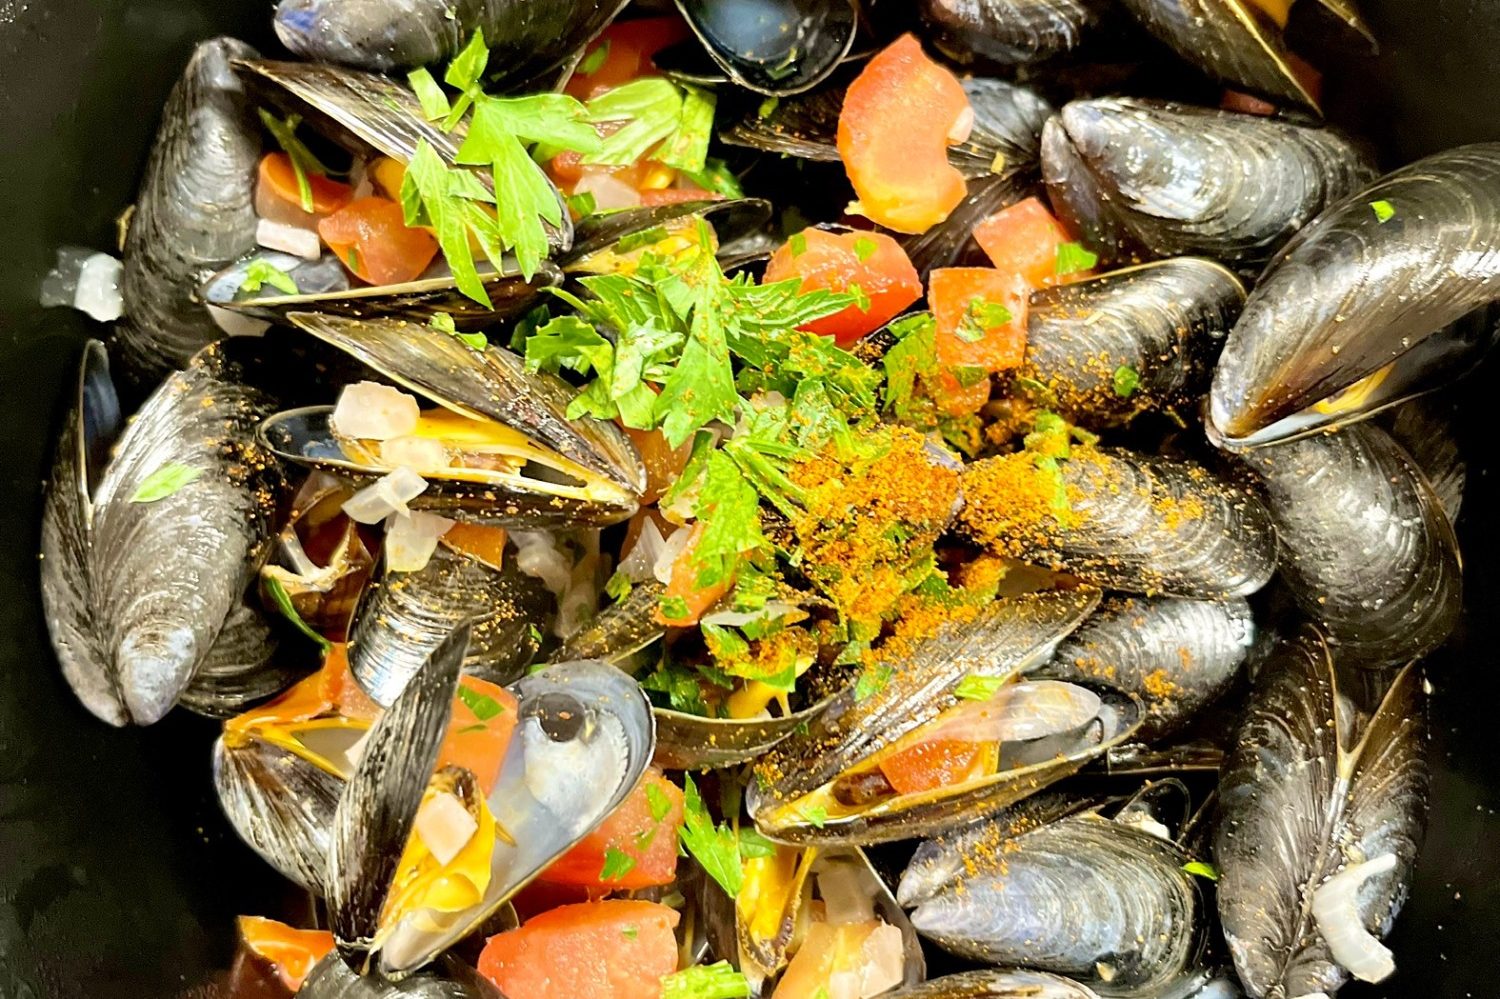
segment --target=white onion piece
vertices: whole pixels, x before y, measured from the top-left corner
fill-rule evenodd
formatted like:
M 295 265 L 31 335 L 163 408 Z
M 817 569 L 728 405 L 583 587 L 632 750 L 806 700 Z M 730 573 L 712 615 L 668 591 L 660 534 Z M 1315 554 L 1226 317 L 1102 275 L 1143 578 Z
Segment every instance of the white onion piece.
M 550 532 L 540 531 L 511 531 L 509 537 L 517 548 L 517 568 L 524 574 L 540 579 L 549 592 L 557 596 L 566 591 L 570 580 L 572 565 L 571 560 L 559 550 L 556 540 Z
M 590 170 L 576 183 L 574 190 L 575 194 L 589 193 L 593 195 L 596 210 L 602 210 L 637 207 L 641 205 L 641 196 L 635 188 L 603 170 Z
M 410 467 L 420 472 L 445 469 L 450 463 L 447 450 L 441 442 L 433 438 L 409 435 L 388 439 L 382 444 L 380 453 L 382 462 L 391 467 Z
M 439 792 L 427 798 L 420 807 L 414 821 L 415 832 L 440 865 L 449 864 L 478 830 L 478 823 L 454 794 L 447 792 Z
M 784 601 L 769 600 L 760 609 L 748 612 L 736 611 L 729 609 L 715 611 L 702 617 L 700 622 L 725 627 L 742 627 L 747 624 L 760 621 L 772 621 L 800 613 L 800 608 Z
M 633 583 L 645 582 L 654 575 L 655 565 L 666 543 L 654 519 L 647 516 L 633 546 L 620 562 L 619 571 Z
M 1102 703 L 1098 695 L 1086 688 L 1061 681 L 1042 680 L 1004 685 L 988 700 L 967 701 L 946 713 L 934 728 L 924 734 L 924 738 L 983 743 L 1032 740 L 1076 730 L 1098 717 Z
M 342 506 L 342 510 L 355 521 L 364 524 L 375 524 L 394 514 L 408 512 L 407 503 L 423 492 L 427 486 L 426 480 L 409 468 L 402 467 L 393 471 L 351 496 Z
M 436 515 L 413 511 L 408 514 L 397 513 L 388 518 L 384 547 L 385 564 L 388 571 L 415 572 L 424 569 L 436 548 L 439 538 L 453 526 L 453 521 Z
M 673 564 L 685 548 L 692 532 L 689 528 L 679 528 L 667 538 L 653 567 L 653 574 L 658 581 L 664 584 L 669 581 Z
M 599 552 L 599 530 L 580 532 L 585 551 L 571 570 L 567 587 L 558 597 L 558 611 L 553 630 L 558 637 L 566 638 L 576 631 L 594 615 L 598 608 L 601 590 L 600 569 L 602 562 Z
M 950 144 L 960 144 L 966 141 L 970 137 L 975 120 L 975 116 L 972 106 L 966 105 L 955 118 L 947 134 L 947 138 Z
M 108 254 L 77 247 L 59 247 L 55 264 L 43 280 L 38 301 L 44 307 L 72 307 L 101 322 L 115 321 L 124 313 L 120 287 L 123 265 L 119 260 Z
M 272 324 L 262 320 L 211 304 L 207 304 L 206 308 L 213 322 L 228 336 L 259 336 Z
M 321 256 L 322 248 L 320 238 L 315 230 L 292 225 L 268 219 L 258 219 L 256 231 L 256 243 L 262 247 L 291 254 L 306 260 L 317 260 Z
M 1358 910 L 1358 892 L 1367 879 L 1393 871 L 1396 865 L 1396 855 L 1388 853 L 1363 863 L 1352 865 L 1330 878 L 1314 891 L 1311 906 L 1318 930 L 1335 961 L 1360 980 L 1373 983 L 1386 979 L 1396 969 L 1392 952 L 1367 930 Z
M 902 985 L 905 973 L 905 948 L 901 931 L 893 925 L 882 922 L 865 941 L 861 953 L 861 979 L 859 993 L 860 999 L 869 999 Z
M 831 924 L 862 923 L 875 919 L 873 900 L 869 886 L 861 876 L 858 868 L 854 863 L 834 862 L 824 864 L 817 876 L 818 889 L 825 906 L 825 921 Z
M 411 434 L 415 430 L 421 412 L 415 397 L 396 388 L 376 382 L 362 381 L 347 386 L 342 390 L 331 418 L 333 429 L 338 433 L 347 437 L 382 441 Z
M 1118 817 L 1117 817 L 1117 822 L 1166 841 L 1174 841 L 1170 829 L 1142 810 Z

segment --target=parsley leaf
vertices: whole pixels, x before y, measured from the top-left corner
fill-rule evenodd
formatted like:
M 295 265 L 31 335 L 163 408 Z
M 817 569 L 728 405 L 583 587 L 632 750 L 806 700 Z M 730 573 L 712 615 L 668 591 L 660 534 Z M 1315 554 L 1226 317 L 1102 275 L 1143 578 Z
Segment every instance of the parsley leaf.
M 415 93 L 422 108 L 424 116 L 430 121 L 438 121 L 449 115 L 452 109 L 449 99 L 430 71 L 423 67 L 408 73 L 408 84 Z
M 258 259 L 251 262 L 246 269 L 245 276 L 241 282 L 239 290 L 253 293 L 258 292 L 267 284 L 286 295 L 296 295 L 300 291 L 292 276 L 267 260 Z
M 636 867 L 637 861 L 628 854 L 610 845 L 606 848 L 603 866 L 599 875 L 599 882 L 618 881 Z
M 744 974 L 736 970 L 725 960 L 711 965 L 698 965 L 664 976 L 660 980 L 660 999 L 745 999 L 753 994 L 751 987 Z
M 741 856 L 744 860 L 771 857 L 777 853 L 777 845 L 762 835 L 755 828 L 743 827 L 738 832 L 738 843 Z
M 617 570 L 605 584 L 605 593 L 612 601 L 619 602 L 628 596 L 634 586 L 628 575 Z
M 1395 210 L 1393 205 L 1388 200 L 1379 200 L 1370 202 L 1370 206 L 1374 213 L 1378 223 L 1383 224 L 1395 216 Z
M 289 595 L 279 580 L 272 577 L 262 577 L 266 593 L 284 617 L 300 632 L 315 641 L 325 654 L 332 648 L 332 643 L 308 624 L 296 609 Z
M 1210 863 L 1199 861 L 1191 861 L 1182 865 L 1182 870 L 1192 875 L 1205 878 L 1212 881 L 1219 881 L 1220 873 L 1216 867 Z
M 955 696 L 961 699 L 970 700 L 989 700 L 1006 684 L 1006 678 L 1002 677 L 984 676 L 970 673 L 963 678 L 954 689 Z
M 1132 367 L 1125 365 L 1121 365 L 1114 370 L 1112 377 L 1112 387 L 1115 394 L 1123 398 L 1127 398 L 1134 394 L 1140 385 L 1140 374 Z
M 704 166 L 700 169 L 678 168 L 685 177 L 704 190 L 719 194 L 729 199 L 744 198 L 744 191 L 737 176 L 731 171 L 724 160 L 716 158 L 706 158 Z
M 930 402 L 916 398 L 917 379 L 932 377 L 936 371 L 936 324 L 930 313 L 919 313 L 899 320 L 888 326 L 889 331 L 900 339 L 886 353 L 882 362 L 886 378 L 885 405 L 899 421 L 910 425 L 923 426 L 930 424 Z
M 743 873 L 740 862 L 738 840 L 734 832 L 725 825 L 715 825 L 690 775 L 684 774 L 684 825 L 678 830 L 681 843 L 703 868 L 725 891 L 732 898 L 736 898 L 743 883 Z
M 826 807 L 820 806 L 811 806 L 813 807 L 799 808 L 797 811 L 803 818 L 816 828 L 821 829 L 824 827 L 827 817 L 827 811 Z
M 169 462 L 160 466 L 147 476 L 129 499 L 130 503 L 151 503 L 168 497 L 202 476 L 203 469 L 175 462 Z
M 487 721 L 501 714 L 504 710 L 504 706 L 492 697 L 460 684 L 457 689 L 457 698 L 466 705 L 479 721 Z
M 854 242 L 853 248 L 857 258 L 861 262 L 867 261 L 877 250 L 877 243 L 872 239 L 868 237 L 858 237 Z
M 669 166 L 690 170 L 702 170 L 705 165 L 715 106 L 713 94 L 695 87 L 681 87 L 664 77 L 646 76 L 614 88 L 591 100 L 588 105 L 588 120 L 595 123 L 623 123 L 586 156 L 584 162 L 590 164 L 625 166 L 635 163 L 650 152 L 653 158 Z
M 296 130 L 302 119 L 297 115 L 291 115 L 282 121 L 263 108 L 258 110 L 258 116 L 291 162 L 299 193 L 300 206 L 304 212 L 313 213 L 314 207 L 309 174 L 326 175 L 331 172 L 308 148 L 296 135 Z
M 591 49 L 579 65 L 577 71 L 578 75 L 587 76 L 593 75 L 602 67 L 609 57 L 611 46 L 611 39 L 605 38 L 601 42 Z
M 1076 242 L 1066 242 L 1058 245 L 1055 266 L 1055 274 L 1061 276 L 1091 269 L 1098 263 L 1098 256 Z

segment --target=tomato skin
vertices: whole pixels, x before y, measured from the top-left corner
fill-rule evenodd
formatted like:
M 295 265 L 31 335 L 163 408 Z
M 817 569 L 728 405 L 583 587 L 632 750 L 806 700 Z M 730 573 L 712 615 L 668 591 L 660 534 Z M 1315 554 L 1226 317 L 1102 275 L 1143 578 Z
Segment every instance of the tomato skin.
M 1075 271 L 1062 276 L 1057 273 L 1058 247 L 1073 238 L 1040 199 L 1032 197 L 1000 210 L 975 226 L 973 235 L 997 270 L 1020 275 L 1034 289 L 1070 282 L 1089 276 L 1092 271 Z
M 686 23 L 677 17 L 652 17 L 614 22 L 588 47 L 580 65 L 587 63 L 590 55 L 603 45 L 609 45 L 604 62 L 590 75 L 574 71 L 564 88 L 565 93 L 582 101 L 656 70 L 651 58 L 665 47 L 687 39 L 689 33 Z
M 908 32 L 873 57 L 848 88 L 838 121 L 837 148 L 865 215 L 886 228 L 909 233 L 922 233 L 947 217 L 966 195 L 966 184 L 962 175 L 947 161 L 947 149 L 972 113 L 958 78 L 926 56 L 916 38 Z
M 837 233 L 811 227 L 794 236 L 774 253 L 767 265 L 762 284 L 801 278 L 801 291 L 824 290 L 843 292 L 853 283 L 869 298 L 870 308 L 865 312 L 855 303 L 836 313 L 801 326 L 804 330 L 834 338 L 838 344 L 846 346 L 887 323 L 922 295 L 921 279 L 900 244 L 887 234 L 871 232 Z
M 683 822 L 683 792 L 652 767 L 622 804 L 597 828 L 541 873 L 539 880 L 550 883 L 610 888 L 639 888 L 672 883 L 676 875 L 678 831 Z M 605 881 L 600 878 L 610 848 L 623 852 L 637 863 L 624 875 Z M 651 811 L 651 795 L 663 796 L 670 807 L 660 820 L 653 818 Z M 647 787 L 655 789 L 649 796 Z M 639 843 L 647 841 L 643 849 Z
M 479 959 L 477 969 L 510 999 L 659 999 L 661 977 L 677 970 L 677 944 L 673 931 L 680 917 L 675 910 L 654 902 L 618 899 L 567 905 L 540 914 L 518 928 L 490 937 Z
M 412 281 L 425 271 L 438 251 L 437 241 L 424 229 L 406 227 L 402 206 L 389 199 L 372 196 L 356 200 L 319 222 L 317 231 L 324 242 L 356 276 L 374 285 L 386 285 Z M 350 249 L 355 251 L 351 262 Z
M 700 617 L 734 586 L 734 580 L 728 577 L 709 587 L 699 588 L 697 581 L 700 569 L 695 556 L 695 549 L 705 528 L 701 520 L 688 529 L 693 532 L 685 546 L 673 561 L 669 578 L 662 599 L 682 598 L 688 611 L 683 617 L 667 617 L 659 605 L 654 615 L 658 623 L 674 627 L 685 627 L 697 623 Z
M 343 207 L 353 200 L 353 189 L 348 185 L 311 172 L 307 174 L 313 208 L 311 214 L 304 211 L 294 168 L 290 156 L 283 152 L 269 153 L 262 158 L 259 165 L 256 194 L 257 213 L 263 217 L 285 220 L 288 213 L 308 221 L 325 216 Z
M 978 743 L 964 741 L 939 739 L 918 743 L 890 755 L 880 763 L 880 770 L 897 793 L 904 794 L 935 789 L 956 782 L 969 772 L 985 747 Z

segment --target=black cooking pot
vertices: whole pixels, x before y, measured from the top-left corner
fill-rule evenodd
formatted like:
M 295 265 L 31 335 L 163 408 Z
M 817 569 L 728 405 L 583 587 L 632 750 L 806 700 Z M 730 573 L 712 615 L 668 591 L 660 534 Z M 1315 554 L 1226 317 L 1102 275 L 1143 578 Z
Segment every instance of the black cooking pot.
M 0 0 L 0 250 L 0 453 L 6 456 L 9 495 L 0 512 L 4 574 L 0 591 L 0 999 L 142 999 L 192 995 L 230 962 L 236 913 L 294 916 L 305 902 L 234 838 L 211 795 L 208 752 L 215 726 L 178 712 L 152 729 L 110 730 L 85 713 L 64 685 L 48 645 L 37 595 L 39 488 L 60 412 L 63 385 L 85 336 L 99 333 L 76 313 L 37 308 L 38 287 L 58 245 L 110 246 L 116 213 L 131 200 L 164 97 L 194 41 L 221 32 L 268 45 L 269 3 L 232 0 Z M 1500 941 L 1500 784 L 1497 662 L 1490 627 L 1500 595 L 1500 528 L 1490 527 L 1497 498 L 1489 446 L 1495 384 L 1500 367 L 1493 363 L 1454 390 L 1469 402 L 1460 435 L 1471 467 L 1460 532 L 1464 552 L 1468 616 L 1458 635 L 1432 663 L 1435 773 L 1432 810 L 1414 892 L 1391 938 L 1399 972 L 1380 987 L 1350 986 L 1347 997 L 1491 997 L 1499 992 L 1495 960 Z M 1378 59 L 1324 57 L 1332 116 L 1378 142 L 1391 165 L 1458 142 L 1500 138 L 1500 4 L 1489 0 L 1362 0 L 1384 48 Z

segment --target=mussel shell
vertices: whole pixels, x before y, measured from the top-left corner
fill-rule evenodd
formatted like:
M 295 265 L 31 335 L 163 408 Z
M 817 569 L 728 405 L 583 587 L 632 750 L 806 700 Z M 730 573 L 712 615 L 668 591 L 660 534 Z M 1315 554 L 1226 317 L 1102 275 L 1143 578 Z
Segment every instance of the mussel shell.
M 990 968 L 956 973 L 927 981 L 922 984 L 885 993 L 885 999 L 1098 999 L 1097 993 L 1083 984 L 1058 975 L 1025 969 Z
M 982 543 L 1004 542 L 1007 554 L 1125 592 L 1212 600 L 1246 596 L 1261 589 L 1275 573 L 1277 541 L 1270 515 L 1254 493 L 1217 479 L 1207 468 L 1191 463 L 1144 457 L 1122 450 L 1073 451 L 1073 458 L 1059 463 L 1072 513 L 1071 526 L 1042 524 L 997 538 L 989 521 L 992 501 L 974 480 L 987 474 L 986 460 L 969 465 L 965 473 L 965 508 L 959 513 L 960 529 Z
M 1432 401 L 1428 398 L 1404 404 L 1392 410 L 1382 425 L 1420 468 L 1432 487 L 1450 521 L 1455 523 L 1461 510 L 1467 475 L 1467 465 L 1454 434 L 1453 422 L 1457 417 L 1455 406 Z
M 207 717 L 223 719 L 240 713 L 253 704 L 280 693 L 308 671 L 298 666 L 292 655 L 280 654 L 279 643 L 263 614 L 246 602 L 233 610 L 178 701 L 181 706 Z
M 213 747 L 213 780 L 220 806 L 240 838 L 281 874 L 312 893 L 323 894 L 334 819 L 345 781 L 284 748 L 254 739 L 239 742 L 220 737 Z
M 795 733 L 771 750 L 757 767 L 757 781 L 747 789 L 747 805 L 761 832 L 778 841 L 798 843 L 869 844 L 940 831 L 965 818 L 1009 804 L 1070 773 L 1130 736 L 1139 725 L 1144 711 L 1138 699 L 1110 690 L 1100 691 L 1105 707 L 1098 744 L 1037 763 L 1017 767 L 965 786 L 918 795 L 900 795 L 814 823 L 795 803 L 958 703 L 953 690 L 967 674 L 1010 677 L 1050 655 L 1058 641 L 1075 628 L 1097 603 L 1097 593 L 1086 590 L 1035 593 L 998 600 L 972 620 L 944 627 L 932 638 L 916 643 L 885 686 L 861 700 L 847 687 L 804 731 Z
M 675 0 L 678 9 L 715 63 L 738 85 L 766 95 L 796 94 L 811 88 L 829 75 L 850 51 L 856 33 L 858 13 L 854 0 L 762 0 L 754 4 L 716 0 Z
M 194 352 L 223 335 L 194 295 L 202 273 L 223 267 L 255 246 L 256 220 L 253 204 L 254 178 L 260 152 L 259 125 L 242 86 L 230 68 L 231 61 L 257 56 L 247 44 L 221 36 L 198 45 L 166 102 L 124 245 L 121 291 L 125 317 L 114 330 L 125 372 L 143 382 L 156 381 L 165 371 L 185 365 Z
M 1317 100 L 1289 63 L 1290 56 L 1277 26 L 1250 0 L 1124 0 L 1124 6 L 1149 32 L 1189 62 L 1219 81 L 1277 102 L 1318 110 Z
M 1052 659 L 1033 674 L 1067 680 L 1103 679 L 1140 697 L 1149 712 L 1137 736 L 1146 742 L 1178 730 L 1195 712 L 1224 693 L 1246 659 L 1255 635 L 1254 618 L 1245 600 L 1208 601 L 1173 598 L 1136 598 L 1110 597 L 1084 624 L 1060 645 Z
M 568 65 L 626 5 L 626 0 L 481 0 L 456 4 L 440 0 L 279 0 L 273 22 L 277 36 L 290 52 L 310 62 L 335 62 L 383 72 L 438 64 L 457 54 L 480 29 L 490 50 L 487 72 L 488 86 L 514 90 L 539 81 Z
M 722 247 L 761 229 L 772 217 L 773 207 L 770 202 L 759 198 L 740 199 L 691 201 L 591 214 L 576 224 L 572 249 L 557 258 L 557 263 L 566 271 L 580 270 L 590 256 L 615 246 L 622 238 L 640 233 L 693 216 L 703 219 L 713 228 Z
M 47 622 L 64 675 L 90 712 L 115 725 L 159 721 L 181 695 L 245 593 L 268 549 L 283 476 L 273 458 L 255 443 L 253 426 L 274 408 L 270 394 L 246 381 L 264 362 L 259 343 L 240 340 L 209 345 L 185 369 L 170 375 L 123 430 L 103 346 L 92 342 L 85 349 L 74 409 L 67 419 L 44 503 L 41 539 L 41 590 Z M 147 503 L 133 499 L 151 477 L 170 465 L 184 465 L 202 473 L 170 494 Z
M 355 607 L 349 626 L 348 653 L 349 669 L 363 690 L 378 704 L 389 706 L 437 645 L 462 622 L 470 622 L 471 639 L 463 671 L 503 685 L 513 681 L 540 648 L 532 633 L 547 612 L 549 597 L 539 581 L 523 574 L 515 567 L 514 548 L 509 546 L 503 568 L 495 568 L 440 541 L 424 568 L 413 572 L 391 572 L 382 559 Z
M 1224 348 L 1214 377 L 1209 414 L 1215 431 L 1231 447 L 1274 442 L 1287 436 L 1276 424 L 1338 394 L 1418 348 L 1460 318 L 1500 297 L 1500 196 L 1500 143 L 1454 148 L 1399 169 L 1329 208 L 1286 245 L 1257 284 Z M 1382 201 L 1394 213 L 1383 222 L 1371 206 Z M 1348 420 L 1351 414 L 1334 410 L 1322 424 Z M 1304 434 L 1318 428 L 1316 422 L 1295 428 Z
M 1204 256 L 1254 270 L 1323 209 L 1371 181 L 1375 170 L 1353 145 L 1333 131 L 1244 114 L 1126 97 L 1110 97 L 1069 102 L 1045 127 L 1042 140 L 1043 173 L 1053 205 L 1065 222 L 1106 259 L 1123 262 L 1182 255 Z
M 1222 342 L 1245 299 L 1245 290 L 1236 277 L 1222 266 L 1202 258 L 1175 258 L 1103 274 L 1095 278 L 1039 291 L 1031 296 L 1027 316 L 1026 358 L 1019 374 L 1043 385 L 1051 395 L 1049 403 L 1069 417 L 1092 426 L 1114 425 L 1145 409 L 1185 405 L 1200 395 Z M 1116 373 L 1123 368 L 1135 373 L 1137 384 L 1123 395 L 1116 386 Z
M 1087 811 L 1035 824 L 1004 813 L 951 835 L 920 845 L 898 888 L 898 899 L 913 910 L 910 918 L 920 934 L 955 954 L 989 963 L 1022 965 L 1079 977 L 1106 995 L 1152 996 L 1195 964 L 1203 946 L 1204 906 L 1193 877 L 1181 868 L 1191 858 L 1173 843 Z
M 1000 65 L 1011 66 L 1046 61 L 1074 51 L 1105 23 L 1109 5 L 1101 0 L 922 0 L 918 8 L 935 47 L 960 63 L 978 60 Z
M 1399 675 L 1372 718 L 1362 725 L 1345 709 L 1325 643 L 1310 627 L 1292 641 L 1282 642 L 1258 675 L 1220 785 L 1221 817 L 1214 843 L 1214 859 L 1221 873 L 1217 888 L 1219 914 L 1238 976 L 1251 997 L 1334 994 L 1349 974 L 1334 961 L 1307 908 L 1315 888 L 1346 865 L 1395 854 L 1397 869 L 1367 880 L 1358 894 L 1358 914 L 1369 933 L 1384 937 L 1406 897 L 1421 839 L 1428 785 L 1422 680 L 1417 666 L 1408 666 Z
M 330 953 L 315 965 L 296 994 L 299 999 L 506 999 L 489 980 L 461 961 L 447 958 L 441 959 L 435 969 L 394 982 L 377 975 L 360 975 L 355 973 L 337 953 Z
M 1246 459 L 1265 482 L 1268 505 L 1282 543 L 1281 573 L 1288 589 L 1306 615 L 1325 630 L 1342 663 L 1370 666 L 1399 666 L 1432 650 L 1448 636 L 1460 616 L 1462 580 L 1458 544 L 1442 504 L 1410 457 L 1382 429 L 1366 422 L 1331 434 L 1247 452 Z
M 566 637 L 550 657 L 553 662 L 597 660 L 621 666 L 633 655 L 662 638 L 667 629 L 655 617 L 659 600 L 665 591 L 665 585 L 652 579 L 634 585 L 622 600 L 611 603 Z

